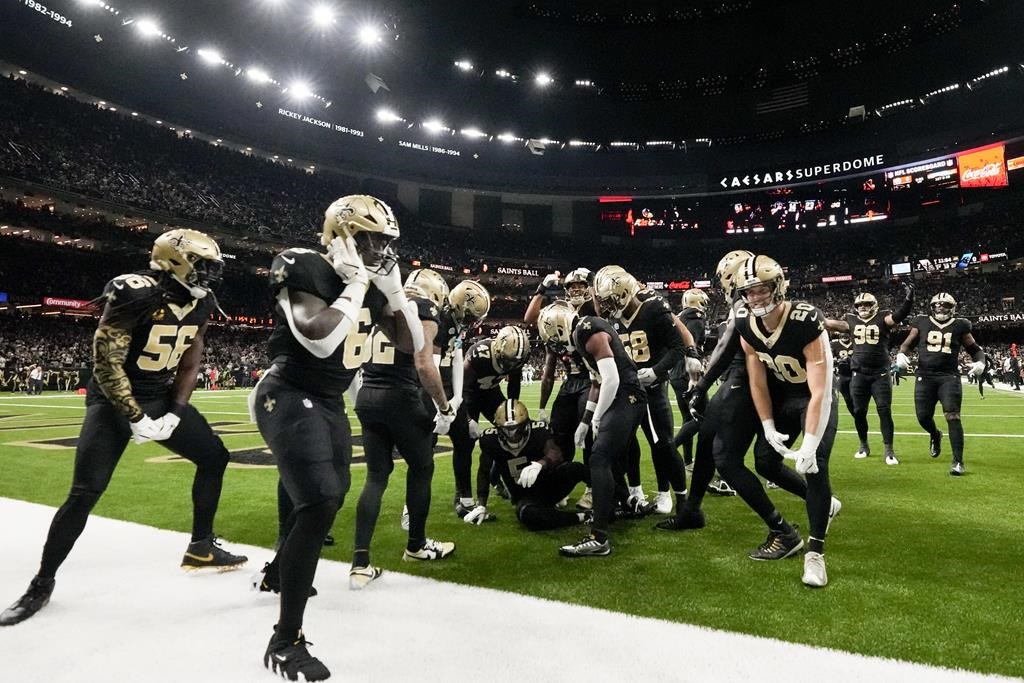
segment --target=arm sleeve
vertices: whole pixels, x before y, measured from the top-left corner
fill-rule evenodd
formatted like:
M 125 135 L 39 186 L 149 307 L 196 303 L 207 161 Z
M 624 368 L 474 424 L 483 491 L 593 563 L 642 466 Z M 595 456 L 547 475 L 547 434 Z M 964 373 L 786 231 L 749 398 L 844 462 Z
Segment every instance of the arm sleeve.
M 709 359 L 708 366 L 704 375 L 697 383 L 698 388 L 706 393 L 712 384 L 721 376 L 729 366 L 741 347 L 740 336 L 735 320 L 730 320 L 721 333 L 719 340 Z
M 613 357 L 601 359 L 597 361 L 598 369 L 601 379 L 597 403 L 594 413 L 594 419 L 600 420 L 611 405 L 614 400 L 618 390 L 620 380 L 618 370 Z

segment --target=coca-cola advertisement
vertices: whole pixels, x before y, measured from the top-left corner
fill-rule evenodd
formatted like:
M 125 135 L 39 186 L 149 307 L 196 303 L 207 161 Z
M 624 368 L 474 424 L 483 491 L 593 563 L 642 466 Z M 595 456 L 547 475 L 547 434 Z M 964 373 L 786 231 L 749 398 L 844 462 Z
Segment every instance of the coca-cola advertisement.
M 1004 187 L 1008 185 L 1008 178 L 1005 161 L 1004 145 L 998 144 L 965 152 L 957 156 L 960 186 L 964 188 L 991 187 Z

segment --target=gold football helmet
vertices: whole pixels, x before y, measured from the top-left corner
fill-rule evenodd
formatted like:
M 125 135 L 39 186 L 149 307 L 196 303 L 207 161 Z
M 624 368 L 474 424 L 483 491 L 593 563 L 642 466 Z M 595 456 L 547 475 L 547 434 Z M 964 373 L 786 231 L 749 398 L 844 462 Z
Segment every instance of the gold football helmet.
M 461 326 L 469 326 L 484 320 L 489 312 L 490 304 L 490 297 L 488 291 L 480 283 L 473 280 L 464 280 L 451 289 L 447 297 L 448 305 L 457 324 Z
M 939 292 L 931 298 L 929 306 L 932 313 L 932 317 L 939 322 L 945 322 L 955 315 L 957 302 L 953 296 L 946 292 Z
M 368 195 L 347 195 L 336 200 L 326 209 L 321 238 L 323 246 L 328 247 L 336 237 L 353 239 L 367 269 L 376 272 L 394 267 L 395 263 L 394 254 L 389 248 L 392 241 L 399 237 L 400 232 L 397 220 L 391 208 L 381 200 Z
M 745 250 L 734 250 L 729 252 L 721 258 L 716 268 L 716 278 L 727 299 L 732 302 L 735 292 L 735 288 L 732 280 L 732 276 L 738 267 L 747 259 L 755 255 L 753 253 Z
M 780 264 L 770 257 L 763 255 L 748 257 L 733 273 L 732 280 L 735 290 L 744 300 L 750 313 L 757 317 L 762 317 L 767 315 L 785 300 L 786 286 L 785 274 Z M 749 298 L 752 289 L 763 285 L 767 286 L 771 293 L 769 300 L 759 305 L 752 305 Z
M 510 325 L 501 328 L 491 346 L 492 364 L 495 370 L 502 373 L 506 373 L 524 365 L 530 353 L 530 342 L 526 331 L 519 327 Z
M 597 301 L 599 313 L 606 318 L 618 318 L 640 288 L 635 278 L 619 266 L 606 266 L 596 273 L 594 284 L 594 295 Z
M 537 325 L 542 341 L 546 344 L 562 347 L 570 346 L 572 332 L 578 318 L 578 311 L 566 301 L 558 300 L 540 310 Z
M 855 297 L 854 304 L 854 308 L 857 312 L 858 316 L 863 320 L 869 320 L 877 313 L 879 306 L 877 299 L 872 293 L 862 292 Z
M 175 229 L 164 233 L 155 240 L 151 254 L 150 269 L 167 272 L 195 298 L 203 298 L 221 282 L 223 261 L 219 247 L 213 239 L 204 233 L 189 229 Z
M 527 407 L 519 400 L 509 399 L 502 402 L 494 416 L 493 423 L 497 429 L 499 441 L 503 447 L 512 452 L 517 452 L 525 446 L 529 439 L 532 426 Z
M 449 294 L 449 288 L 443 276 L 431 269 L 421 268 L 410 272 L 405 281 L 404 286 L 406 293 L 416 296 L 420 296 L 429 300 L 437 306 L 443 306 Z
M 703 290 L 697 289 L 690 289 L 683 294 L 682 303 L 685 308 L 692 308 L 705 313 L 709 302 L 709 297 Z
M 593 298 L 592 292 L 590 286 L 591 273 L 588 269 L 580 267 L 570 272 L 565 278 L 564 285 L 567 299 L 572 305 L 578 309 Z

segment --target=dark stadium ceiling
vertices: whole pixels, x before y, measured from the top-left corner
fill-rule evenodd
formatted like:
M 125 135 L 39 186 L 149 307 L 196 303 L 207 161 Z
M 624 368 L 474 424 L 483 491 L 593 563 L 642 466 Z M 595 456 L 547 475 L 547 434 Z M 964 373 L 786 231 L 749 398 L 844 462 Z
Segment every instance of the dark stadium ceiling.
M 656 2 L 475 0 L 354 2 L 335 0 L 113 0 L 106 10 L 100 0 L 9 0 L 0 11 L 0 57 L 81 90 L 160 114 L 188 116 L 192 126 L 221 126 L 224 116 L 245 116 L 259 105 L 288 106 L 303 112 L 348 121 L 372 132 L 382 125 L 374 115 L 385 107 L 414 127 L 434 118 L 455 131 L 473 127 L 494 135 L 511 130 L 518 136 L 601 142 L 749 138 L 802 124 L 807 132 L 823 121 L 844 118 L 851 107 L 864 105 L 869 113 L 888 103 L 914 98 L 1008 63 L 1018 78 L 1024 56 L 1018 37 L 1024 22 L 1024 2 L 1009 0 L 858 1 L 854 2 L 735 0 Z M 296 103 L 280 91 L 300 79 L 321 98 Z M 142 18 L 152 19 L 175 44 L 159 37 L 144 39 L 136 29 Z M 358 29 L 368 22 L 382 30 L 380 42 L 369 48 L 360 43 Z M 281 84 L 254 85 L 244 74 L 257 64 Z M 331 7 L 334 15 L 327 28 L 315 26 L 310 15 L 318 5 Z M 206 64 L 198 50 L 216 50 L 226 64 Z M 367 83 L 371 73 L 387 86 L 373 92 Z M 541 72 L 554 79 L 544 88 L 534 81 Z

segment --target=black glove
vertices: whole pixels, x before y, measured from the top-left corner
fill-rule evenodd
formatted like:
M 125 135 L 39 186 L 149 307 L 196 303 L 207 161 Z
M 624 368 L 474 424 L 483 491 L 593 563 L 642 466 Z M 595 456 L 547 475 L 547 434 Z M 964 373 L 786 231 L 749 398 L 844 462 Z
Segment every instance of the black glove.
M 704 420 L 706 410 L 708 401 L 707 392 L 698 384 L 688 389 L 684 396 L 689 412 L 693 419 L 699 422 Z

